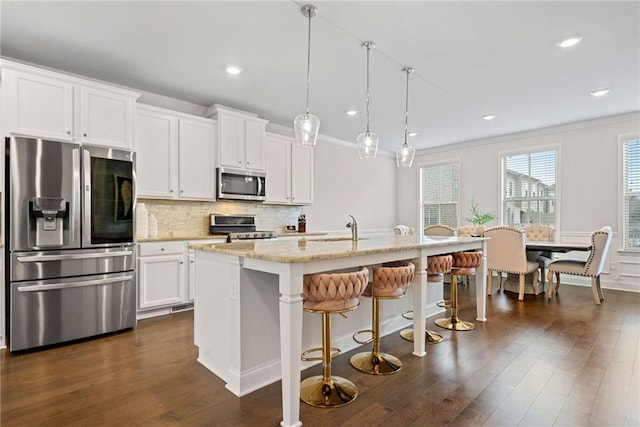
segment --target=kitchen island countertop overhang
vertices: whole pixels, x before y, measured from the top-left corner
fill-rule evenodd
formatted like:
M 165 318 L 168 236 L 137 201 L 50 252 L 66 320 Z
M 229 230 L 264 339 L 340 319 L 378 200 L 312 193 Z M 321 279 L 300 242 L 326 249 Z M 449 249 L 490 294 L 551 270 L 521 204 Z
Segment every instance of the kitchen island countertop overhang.
M 411 287 L 413 313 L 425 313 L 427 304 L 427 257 L 466 250 L 482 250 L 484 254 L 476 283 L 477 320 L 486 321 L 486 238 L 379 235 L 353 241 L 349 238 L 259 240 L 220 244 L 193 244 L 189 246 L 196 251 L 196 295 L 194 311 L 194 340 L 199 349 L 198 361 L 227 383 L 226 387 L 236 395 L 241 396 L 280 379 L 282 383 L 283 426 L 299 426 L 300 380 L 303 322 L 302 297 L 303 275 L 379 264 L 392 261 L 411 260 L 416 266 L 416 274 Z M 425 323 L 422 316 L 414 316 L 414 356 L 425 356 Z

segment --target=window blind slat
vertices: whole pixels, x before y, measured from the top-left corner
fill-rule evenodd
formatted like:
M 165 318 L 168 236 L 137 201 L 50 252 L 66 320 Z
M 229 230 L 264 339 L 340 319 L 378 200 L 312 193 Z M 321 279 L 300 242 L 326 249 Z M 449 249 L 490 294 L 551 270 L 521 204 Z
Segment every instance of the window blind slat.
M 623 246 L 626 248 L 640 248 L 640 139 L 636 138 L 629 138 L 623 142 L 623 215 L 624 239 Z

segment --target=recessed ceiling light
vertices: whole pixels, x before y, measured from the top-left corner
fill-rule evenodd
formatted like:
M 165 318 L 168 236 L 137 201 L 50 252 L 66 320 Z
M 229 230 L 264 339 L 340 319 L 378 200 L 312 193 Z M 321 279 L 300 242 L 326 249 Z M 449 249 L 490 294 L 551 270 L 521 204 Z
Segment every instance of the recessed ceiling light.
M 351 110 L 346 111 L 346 114 L 350 116 L 354 116 L 358 114 L 358 110 L 353 109 L 349 109 Z
M 582 36 L 574 36 L 567 38 L 557 43 L 557 46 L 564 48 L 567 48 L 575 45 L 581 42 L 582 38 Z
M 417 136 L 418 132 L 412 131 L 413 132 L 408 132 L 408 136 L 411 137 Z
M 482 117 L 483 119 L 489 121 L 489 120 L 493 120 L 496 116 L 495 114 L 487 114 Z
M 605 89 L 600 89 L 590 92 L 590 95 L 594 97 L 600 97 L 606 95 L 608 92 L 609 94 L 610 89 L 604 88 Z
M 227 66 L 226 70 L 227 72 L 228 73 L 232 75 L 237 75 L 241 73 L 241 68 L 237 66 L 231 65 L 232 66 Z

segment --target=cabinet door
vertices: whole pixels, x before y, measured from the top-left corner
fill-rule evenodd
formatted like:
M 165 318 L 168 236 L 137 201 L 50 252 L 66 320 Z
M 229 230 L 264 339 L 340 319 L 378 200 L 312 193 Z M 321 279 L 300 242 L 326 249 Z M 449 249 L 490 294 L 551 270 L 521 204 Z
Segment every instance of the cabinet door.
M 71 141 L 73 137 L 73 85 L 64 81 L 12 70 L 2 69 L 2 80 L 4 95 L 3 111 L 5 112 L 6 122 L 4 128 L 5 134 L 16 133 L 27 135 Z
M 179 118 L 179 198 L 213 200 L 215 196 L 214 177 L 214 129 L 213 124 L 189 119 Z
M 183 302 L 184 285 L 185 281 L 184 254 L 175 255 L 144 257 L 139 257 L 138 292 L 138 308 L 142 310 L 178 304 Z
M 290 162 L 291 158 L 290 153 L 291 142 L 285 139 L 276 137 L 268 137 L 266 143 L 266 172 L 267 176 L 266 185 L 266 202 L 275 203 L 290 203 L 291 190 L 290 186 L 291 182 L 290 167 Z
M 247 169 L 261 171 L 265 171 L 265 153 L 266 149 L 265 144 L 265 124 L 262 122 L 255 122 L 248 119 L 245 124 L 245 168 Z
M 313 148 L 299 145 L 295 143 L 291 145 L 291 202 L 294 204 L 313 204 Z
M 245 149 L 244 145 L 245 135 L 245 119 L 229 115 L 223 114 L 219 114 L 218 119 L 218 131 L 219 161 L 220 165 L 235 168 L 244 168 L 244 157 Z
M 135 101 L 130 97 L 116 93 L 96 88 L 84 87 L 80 89 L 80 140 L 93 144 L 128 149 L 132 148 L 132 131 L 133 127 L 132 120 Z
M 177 131 L 175 118 L 170 115 L 152 111 L 148 111 L 138 108 L 137 117 L 136 147 L 137 189 L 137 195 L 143 197 L 155 197 L 170 198 L 175 197 L 177 189 L 177 171 L 175 170 L 176 146 Z

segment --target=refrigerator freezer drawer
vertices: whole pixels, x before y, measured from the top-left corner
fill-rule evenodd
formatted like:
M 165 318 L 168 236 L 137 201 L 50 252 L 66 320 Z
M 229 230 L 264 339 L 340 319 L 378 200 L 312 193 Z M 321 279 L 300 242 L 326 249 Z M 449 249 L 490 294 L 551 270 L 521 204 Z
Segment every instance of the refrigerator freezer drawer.
M 56 277 L 66 277 L 99 274 L 104 274 L 123 271 L 134 270 L 136 266 L 136 249 L 135 245 L 121 247 L 56 251 L 24 252 L 15 252 L 11 254 L 11 260 L 10 281 L 30 281 Z
M 128 272 L 26 282 L 10 283 L 10 328 L 9 339 L 11 351 L 20 350 L 82 338 L 133 327 L 136 323 L 136 283 L 134 270 Z

